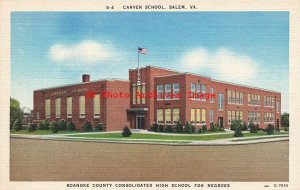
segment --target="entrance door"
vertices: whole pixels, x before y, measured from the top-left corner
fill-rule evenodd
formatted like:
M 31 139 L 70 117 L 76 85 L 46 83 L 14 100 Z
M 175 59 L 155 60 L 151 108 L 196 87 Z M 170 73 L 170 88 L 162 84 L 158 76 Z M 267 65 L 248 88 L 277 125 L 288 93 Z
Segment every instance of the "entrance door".
M 224 128 L 223 123 L 223 117 L 218 117 L 218 122 L 219 126 L 223 126 Z
M 137 115 L 136 118 L 136 129 L 144 129 L 145 117 L 144 115 Z

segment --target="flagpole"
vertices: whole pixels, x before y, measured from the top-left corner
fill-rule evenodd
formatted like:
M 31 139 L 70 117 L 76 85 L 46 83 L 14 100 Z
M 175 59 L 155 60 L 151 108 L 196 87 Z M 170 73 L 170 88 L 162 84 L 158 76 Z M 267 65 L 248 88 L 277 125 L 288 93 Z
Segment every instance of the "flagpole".
M 137 75 L 137 85 L 140 85 L 140 75 L 139 62 L 139 53 L 140 55 L 139 50 L 139 46 L 138 48 L 138 52 L 137 50 L 138 58 L 138 62 Z

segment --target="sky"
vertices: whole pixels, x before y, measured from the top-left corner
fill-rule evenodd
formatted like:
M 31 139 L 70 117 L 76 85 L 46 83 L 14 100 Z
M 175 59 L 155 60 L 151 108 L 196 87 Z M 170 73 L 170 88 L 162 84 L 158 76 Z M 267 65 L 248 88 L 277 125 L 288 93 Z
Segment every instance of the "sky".
M 128 79 L 128 69 L 137 68 L 137 48 L 142 47 L 148 50 L 147 55 L 140 55 L 140 66 L 151 65 L 168 68 L 184 72 L 190 72 L 209 76 L 214 79 L 221 80 L 278 91 L 282 93 L 282 112 L 288 112 L 289 106 L 288 98 L 289 92 L 288 82 L 289 74 L 289 12 L 13 12 L 11 16 L 11 97 L 18 99 L 23 107 L 33 108 L 33 91 L 37 89 L 81 82 L 81 76 L 86 73 L 91 75 L 91 81 L 106 78 L 119 78 Z

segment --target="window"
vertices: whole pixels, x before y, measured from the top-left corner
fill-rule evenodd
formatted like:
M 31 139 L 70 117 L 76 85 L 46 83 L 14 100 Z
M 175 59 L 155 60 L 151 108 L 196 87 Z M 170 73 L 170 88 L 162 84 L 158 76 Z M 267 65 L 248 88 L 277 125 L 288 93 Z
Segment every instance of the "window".
M 240 102 L 238 103 L 243 104 L 243 94 L 244 93 L 240 92 Z
M 243 121 L 243 112 L 241 110 L 239 113 L 239 120 Z
M 174 108 L 173 111 L 173 123 L 178 123 L 176 122 L 180 121 L 179 108 Z
M 228 111 L 228 124 L 231 124 L 232 119 L 230 118 L 232 118 L 231 115 L 231 111 Z
M 96 94 L 94 98 L 94 118 L 100 118 L 100 94 Z
M 195 109 L 191 109 L 191 122 L 192 124 L 195 123 Z
M 239 99 L 240 93 L 241 92 L 236 92 L 236 104 L 239 104 L 240 102 L 240 97 Z
M 279 113 L 279 109 L 280 105 L 279 106 L 279 101 L 276 101 L 276 112 Z
M 164 85 L 157 85 L 157 100 L 162 100 L 164 96 L 163 97 Z
M 251 104 L 251 94 L 248 94 L 248 104 Z
M 45 110 L 46 118 L 50 118 L 50 99 L 46 99 L 45 104 Z
M 223 109 L 224 95 L 222 94 L 218 94 L 218 108 L 219 110 L 223 110 Z
M 165 109 L 165 123 L 166 123 L 170 124 L 171 122 L 171 109 Z
M 85 118 L 85 96 L 80 96 L 79 99 L 79 106 L 80 104 L 79 108 L 80 118 Z
M 235 111 L 233 111 L 231 112 L 232 116 L 232 118 L 231 116 L 232 121 L 236 120 L 235 115 Z
M 206 123 L 206 110 L 204 109 L 202 109 L 201 122 L 202 123 Z
M 260 106 L 260 95 L 256 94 L 248 94 L 248 105 L 253 105 Z
M 145 104 L 145 99 L 146 101 L 145 96 L 145 84 L 142 84 L 142 95 L 141 93 L 142 97 L 141 96 L 142 100 L 142 104 Z
M 60 118 L 60 113 L 61 99 L 60 98 L 56 98 L 55 101 L 55 110 L 56 118 Z
M 236 95 L 235 91 L 232 91 L 232 104 L 235 104 L 236 103 L 236 99 L 235 96 L 236 98 L 235 94 Z
M 210 110 L 210 123 L 213 123 L 214 121 L 214 110 Z
M 232 102 L 232 98 L 231 91 L 229 89 L 227 92 L 228 99 L 228 103 L 231 104 Z
M 201 109 L 196 109 L 196 123 L 199 124 L 200 122 L 201 113 Z
M 72 97 L 67 97 L 67 118 L 72 118 Z
M 206 100 L 206 85 L 202 84 L 202 92 L 203 96 L 202 100 Z
M 163 109 L 157 109 L 157 123 L 163 123 Z
M 167 100 L 171 99 L 172 94 L 171 93 L 171 84 L 166 84 L 165 87 L 165 99 Z
M 210 101 L 213 102 L 214 102 L 215 98 L 212 97 L 212 96 L 214 93 L 214 88 L 210 88 Z
M 132 104 L 136 104 L 136 87 L 137 86 L 133 85 L 132 90 Z
M 137 104 L 141 104 L 141 87 L 139 84 L 137 87 L 137 98 L 136 96 L 137 100 Z
M 190 94 L 192 97 L 192 99 L 195 99 L 195 85 L 193 82 L 191 85 L 191 94 Z
M 40 119 L 39 112 L 37 112 L 36 115 L 36 119 L 39 120 Z
M 260 95 L 258 95 L 258 105 L 260 105 Z
M 180 95 L 180 87 L 179 83 L 175 83 L 174 85 L 173 83 L 173 99 L 179 99 Z
M 197 84 L 196 91 L 196 99 L 199 100 L 200 99 L 201 91 L 201 85 L 199 84 Z

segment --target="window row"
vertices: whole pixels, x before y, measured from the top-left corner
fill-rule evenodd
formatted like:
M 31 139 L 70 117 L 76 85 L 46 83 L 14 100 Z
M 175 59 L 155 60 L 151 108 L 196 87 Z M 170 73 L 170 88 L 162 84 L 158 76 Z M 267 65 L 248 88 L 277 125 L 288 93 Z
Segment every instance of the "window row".
M 254 94 L 248 94 L 248 105 L 258 105 L 259 107 L 260 103 L 260 95 Z
M 231 122 L 235 120 L 239 120 L 243 121 L 243 112 L 241 111 L 228 111 L 228 123 L 231 124 Z
M 255 123 L 259 123 L 260 121 L 260 112 L 251 111 L 249 112 L 248 113 L 248 122 L 252 122 L 251 121 Z
M 168 124 L 177 123 L 180 119 L 180 109 L 178 108 L 174 108 L 172 109 L 168 108 L 166 109 L 157 109 L 157 123 L 164 123 Z
M 93 103 L 94 113 L 94 118 L 100 118 L 100 94 L 96 94 L 93 99 L 94 105 Z M 85 100 L 85 96 L 80 96 L 78 97 L 79 105 L 79 114 L 80 118 L 85 118 L 85 107 L 86 105 Z M 73 97 L 67 97 L 66 101 L 67 101 L 66 107 L 67 113 L 67 118 L 72 118 L 73 108 Z M 55 101 L 55 116 L 56 118 L 60 118 L 61 116 L 61 98 L 56 98 Z M 45 102 L 45 116 L 46 118 L 50 118 L 51 111 L 51 99 L 46 99 Z
M 264 96 L 264 106 L 275 107 L 275 97 L 268 96 Z
M 173 84 L 157 85 L 157 100 L 164 100 L 179 99 L 180 97 L 180 87 L 179 83 L 175 83 Z
M 192 99 L 197 100 L 201 100 L 205 101 L 206 99 L 205 95 L 207 91 L 206 90 L 206 86 L 205 84 L 201 84 L 191 83 L 191 89 L 189 95 Z M 201 95 L 202 93 L 202 97 Z
M 145 95 L 146 89 L 145 84 L 139 85 L 135 85 L 135 83 L 132 87 L 132 104 L 145 104 L 146 102 Z
M 228 90 L 227 92 L 228 98 L 228 103 L 231 104 L 241 104 L 242 106 L 243 102 L 243 93 L 241 92 Z
M 264 122 L 269 122 L 273 123 L 275 120 L 274 114 L 275 116 L 275 114 L 271 112 L 265 112 L 264 115 Z
M 206 109 L 202 109 L 196 108 L 198 109 L 192 109 L 190 110 L 191 118 L 191 124 L 205 124 L 206 122 Z

